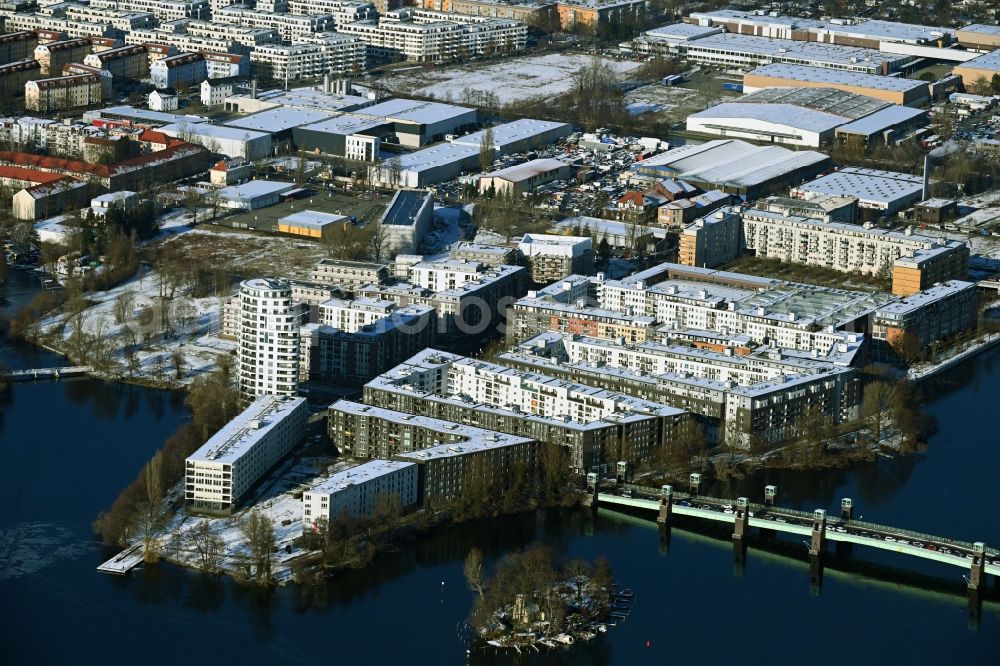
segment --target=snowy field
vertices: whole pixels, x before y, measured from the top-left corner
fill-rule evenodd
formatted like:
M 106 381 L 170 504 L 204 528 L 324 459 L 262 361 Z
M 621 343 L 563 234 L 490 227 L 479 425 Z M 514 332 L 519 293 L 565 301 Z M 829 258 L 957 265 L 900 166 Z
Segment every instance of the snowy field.
M 235 342 L 218 338 L 222 301 L 220 297 L 193 298 L 179 291 L 164 310 L 159 304 L 160 280 L 154 271 L 107 291 L 87 294 L 93 306 L 83 311 L 83 330 L 89 334 L 111 339 L 115 350 L 113 356 L 119 365 L 121 376 L 128 376 L 124 349 L 127 329 L 131 328 L 139 347 L 136 356 L 138 366 L 134 377 L 186 385 L 197 377 L 215 369 L 217 354 L 229 354 L 235 350 Z M 65 348 L 72 334 L 72 325 L 64 325 L 64 314 L 60 312 L 41 321 L 42 332 L 58 337 L 53 346 Z M 119 295 L 130 293 L 133 305 L 123 322 L 116 322 L 115 303 Z M 166 339 L 158 335 L 163 319 L 168 319 L 175 334 Z M 174 351 L 180 351 L 184 359 L 180 376 L 176 373 L 173 358 Z M 139 316 L 147 307 L 153 312 L 150 320 Z
M 429 96 L 445 101 L 461 102 L 464 90 L 487 91 L 496 93 L 501 105 L 534 97 L 550 98 L 571 90 L 573 73 L 590 64 L 591 56 L 582 54 L 548 54 L 543 56 L 497 62 L 484 65 L 467 65 L 427 70 L 422 68 L 409 70 L 387 77 L 384 81 L 389 88 L 399 93 L 412 93 Z M 640 68 L 642 63 L 603 59 L 617 74 L 626 74 Z

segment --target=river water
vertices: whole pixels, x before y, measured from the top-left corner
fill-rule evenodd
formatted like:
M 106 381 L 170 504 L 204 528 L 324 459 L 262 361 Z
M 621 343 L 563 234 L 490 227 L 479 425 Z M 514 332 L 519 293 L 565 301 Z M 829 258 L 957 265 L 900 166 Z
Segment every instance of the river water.
M 15 384 L 0 411 L 0 664 L 136 663 L 145 666 L 184 663 L 292 664 L 371 663 L 461 664 L 467 661 L 463 621 L 473 600 L 462 579 L 462 561 L 470 546 L 480 546 L 491 560 L 534 542 L 544 542 L 565 558 L 607 556 L 621 583 L 636 589 L 637 603 L 629 620 L 589 645 L 523 659 L 528 663 L 601 664 L 665 663 L 679 658 L 717 664 L 722 659 L 835 664 L 953 662 L 963 658 L 994 664 L 1000 643 L 1000 609 L 987 602 L 977 628 L 969 625 L 960 569 L 915 562 L 887 553 L 856 550 L 848 564 L 828 566 L 820 594 L 810 589 L 804 546 L 792 540 L 749 552 L 745 570 L 736 569 L 726 535 L 706 535 L 675 528 L 665 553 L 652 522 L 603 512 L 593 521 L 580 512 L 544 512 L 442 530 L 318 589 L 283 588 L 265 596 L 221 578 L 207 578 L 169 565 L 148 567 L 121 578 L 94 571 L 106 555 L 91 536 L 89 523 L 188 414 L 179 395 L 85 380 Z M 780 504 L 836 511 L 841 497 L 850 496 L 864 519 L 965 539 L 1000 544 L 1000 520 L 989 506 L 996 469 L 995 411 L 1000 390 L 1000 353 L 994 351 L 948 373 L 929 386 L 929 408 L 941 425 L 925 453 L 900 462 L 887 460 L 836 471 L 766 474 L 709 490 L 720 497 L 745 494 L 759 501 L 764 483 L 778 484 Z M 3 341 L 0 357 L 10 368 L 59 363 L 58 356 Z M 31 293 L 27 277 L 13 273 L 2 310 L 7 316 Z M 471 663 L 514 663 L 515 658 L 476 652 Z

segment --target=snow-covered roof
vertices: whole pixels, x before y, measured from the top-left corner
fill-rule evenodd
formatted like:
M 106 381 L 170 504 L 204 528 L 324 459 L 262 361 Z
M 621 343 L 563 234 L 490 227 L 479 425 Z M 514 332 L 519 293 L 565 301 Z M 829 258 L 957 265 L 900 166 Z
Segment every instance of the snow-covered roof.
M 225 125 L 237 128 L 256 130 L 261 132 L 274 133 L 317 122 L 330 117 L 330 113 L 318 110 L 289 107 L 276 107 L 226 122 Z
M 967 61 L 961 64 L 961 68 L 966 68 L 979 69 L 1000 72 L 1000 48 Z
M 560 160 L 548 158 L 549 159 L 536 159 L 520 164 L 508 167 L 487 174 L 483 177 L 492 178 L 498 178 L 512 182 L 519 182 L 531 179 L 531 178 L 567 167 L 568 165 Z
M 820 133 L 829 131 L 849 121 L 846 117 L 840 116 L 790 104 L 762 104 L 726 102 L 696 113 L 689 115 L 688 119 L 695 118 L 703 121 L 710 120 L 721 122 L 737 119 L 753 120 L 778 126 Z
M 279 223 L 298 226 L 317 228 L 322 228 L 332 223 L 343 221 L 347 218 L 342 215 L 331 214 L 318 211 L 307 210 L 294 213 L 279 219 Z
M 387 460 L 373 460 L 362 464 L 336 473 L 327 479 L 305 491 L 304 495 L 332 495 L 345 489 L 350 486 L 362 484 L 386 475 L 396 473 L 411 468 L 416 469 L 415 463 Z
M 187 458 L 187 460 L 225 464 L 232 464 L 254 448 L 268 433 L 305 404 L 306 399 L 289 396 L 263 395 L 258 398 L 247 408 L 218 431 L 203 445 Z
M 263 180 L 253 180 L 243 184 L 230 186 L 218 190 L 219 197 L 226 200 L 237 201 L 247 201 L 259 197 L 283 193 L 295 188 L 295 184 L 291 183 Z
M 886 76 L 788 63 L 770 63 L 751 70 L 748 74 L 808 82 L 846 85 L 901 92 L 928 86 L 926 82 L 907 78 Z
M 923 176 L 872 169 L 853 167 L 845 167 L 840 170 L 801 185 L 797 188 L 802 192 L 856 196 L 863 201 L 889 204 L 903 198 L 919 196 L 923 188 Z
M 392 99 L 366 108 L 363 111 L 365 115 L 378 116 L 395 120 L 414 122 L 424 124 L 429 124 L 457 118 L 466 115 L 476 113 L 475 109 L 436 102 L 410 100 L 406 99 Z
M 915 119 L 927 113 L 922 110 L 904 106 L 893 105 L 867 116 L 845 124 L 837 129 L 838 133 L 858 134 L 868 136 L 878 133 L 886 129 Z

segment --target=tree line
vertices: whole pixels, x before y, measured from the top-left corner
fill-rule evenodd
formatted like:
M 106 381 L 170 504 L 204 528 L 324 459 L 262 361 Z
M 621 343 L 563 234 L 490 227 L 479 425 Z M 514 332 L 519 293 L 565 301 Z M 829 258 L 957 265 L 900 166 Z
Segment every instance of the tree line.
M 164 444 L 143 467 L 133 481 L 123 489 L 109 509 L 99 514 L 93 523 L 94 532 L 107 547 L 123 547 L 141 538 L 146 545 L 148 556 L 156 557 L 155 536 L 162 527 L 170 507 L 165 506 L 164 500 L 168 491 L 184 478 L 186 458 L 203 444 L 217 431 L 240 412 L 239 394 L 230 385 L 231 361 L 228 356 L 220 356 L 216 370 L 198 379 L 192 384 L 185 402 L 191 410 L 191 420 L 183 425 L 166 440 Z

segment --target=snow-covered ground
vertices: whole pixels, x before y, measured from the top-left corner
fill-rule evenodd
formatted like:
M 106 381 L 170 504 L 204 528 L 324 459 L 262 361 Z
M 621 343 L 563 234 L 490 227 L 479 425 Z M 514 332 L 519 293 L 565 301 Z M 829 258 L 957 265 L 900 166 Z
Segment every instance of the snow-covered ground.
M 468 89 L 479 92 L 489 91 L 495 93 L 502 104 L 538 97 L 550 98 L 566 92 L 572 88 L 574 73 L 590 64 L 592 56 L 581 54 L 547 54 L 547 55 L 490 63 L 485 65 L 473 64 L 426 70 L 422 68 L 403 71 L 385 78 L 384 82 L 390 89 L 431 96 L 444 101 L 461 102 L 464 90 Z M 626 74 L 641 67 L 641 63 L 636 62 L 602 59 L 618 74 Z
M 210 518 L 190 515 L 183 509 L 179 510 L 165 528 L 159 540 L 165 558 L 187 566 L 196 567 L 196 556 L 183 547 L 185 534 L 203 522 L 208 522 L 213 532 L 217 533 L 225 543 L 225 554 L 223 558 L 223 570 L 235 571 L 239 556 L 248 550 L 239 525 L 253 511 L 258 511 L 272 520 L 278 549 L 273 568 L 273 575 L 279 584 L 291 581 L 291 561 L 307 552 L 292 543 L 302 535 L 302 501 L 294 496 L 334 474 L 359 463 L 352 461 L 339 461 L 333 464 L 329 458 L 291 459 L 272 473 L 242 510 L 229 517 Z M 176 533 L 181 535 L 181 551 L 176 551 L 170 548 L 171 536 Z
M 218 338 L 222 297 L 193 298 L 179 290 L 164 308 L 159 304 L 160 280 L 156 272 L 152 271 L 107 291 L 90 293 L 86 296 L 94 304 L 83 312 L 83 330 L 89 334 L 111 339 L 114 344 L 114 359 L 119 363 L 121 376 L 128 376 L 124 351 L 127 329 L 131 329 L 139 346 L 136 356 L 138 367 L 134 377 L 152 380 L 163 380 L 178 384 L 188 384 L 200 375 L 214 369 L 218 354 L 228 354 L 235 350 L 235 342 Z M 64 315 L 61 311 L 46 318 L 40 324 L 44 333 L 57 333 L 61 325 L 62 344 L 57 339 L 52 342 L 54 347 L 65 348 L 74 328 L 64 324 Z M 128 291 L 133 297 L 133 305 L 123 322 L 117 324 L 114 310 L 117 298 Z M 178 349 L 183 356 L 181 377 L 176 376 L 173 355 Z M 164 320 L 171 322 L 173 335 L 167 338 L 159 334 Z M 152 315 L 148 319 L 141 314 L 148 308 Z

